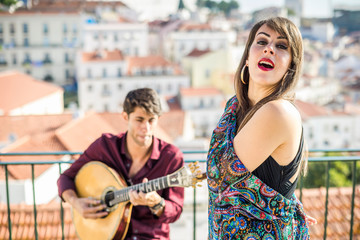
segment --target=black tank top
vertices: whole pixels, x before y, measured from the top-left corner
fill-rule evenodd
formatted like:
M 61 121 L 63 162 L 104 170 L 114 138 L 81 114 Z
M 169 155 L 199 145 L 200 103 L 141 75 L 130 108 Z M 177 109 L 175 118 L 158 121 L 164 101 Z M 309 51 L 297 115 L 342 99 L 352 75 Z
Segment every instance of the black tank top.
M 286 198 L 290 198 L 294 192 L 296 188 L 298 177 L 296 179 L 293 183 L 289 181 L 297 171 L 301 161 L 302 155 L 302 150 L 304 141 L 303 138 L 303 134 L 302 132 L 300 145 L 296 156 L 288 165 L 284 166 L 279 165 L 270 155 L 260 166 L 258 166 L 252 173 L 270 187 L 280 193 Z

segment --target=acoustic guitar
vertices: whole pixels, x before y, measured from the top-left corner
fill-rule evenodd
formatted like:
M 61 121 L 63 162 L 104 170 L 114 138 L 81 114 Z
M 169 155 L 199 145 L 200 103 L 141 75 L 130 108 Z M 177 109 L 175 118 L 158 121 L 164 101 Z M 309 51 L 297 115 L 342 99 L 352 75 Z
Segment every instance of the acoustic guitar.
M 183 167 L 173 173 L 163 177 L 151 180 L 145 183 L 136 184 L 128 187 L 123 177 L 103 163 L 95 160 L 84 165 L 79 171 L 75 178 L 75 184 L 78 196 L 83 198 L 90 197 L 99 199 L 108 206 L 105 210 L 110 213 L 105 218 L 89 219 L 84 218 L 72 207 L 72 217 L 76 232 L 80 240 L 119 239 L 123 240 L 126 235 L 130 221 L 132 206 L 129 195 L 129 190 L 138 190 L 146 193 L 172 187 L 195 187 L 201 181 L 206 178 L 206 174 L 201 172 L 196 162 Z M 93 181 L 97 179 L 100 181 Z

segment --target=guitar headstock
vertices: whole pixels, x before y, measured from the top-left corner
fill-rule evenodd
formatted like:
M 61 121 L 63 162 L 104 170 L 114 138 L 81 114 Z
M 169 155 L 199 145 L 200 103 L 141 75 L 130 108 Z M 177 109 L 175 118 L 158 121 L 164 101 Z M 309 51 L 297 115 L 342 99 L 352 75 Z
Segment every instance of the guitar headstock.
M 170 186 L 190 187 L 190 186 L 194 187 L 198 186 L 199 187 L 201 186 L 200 182 L 206 179 L 206 173 L 202 173 L 198 164 L 198 162 L 193 162 L 195 163 L 189 163 L 188 165 L 181 168 L 172 174 L 168 175 L 170 180 Z
M 193 188 L 197 186 L 197 187 L 201 187 L 202 186 L 201 183 L 205 178 L 206 180 L 206 173 L 202 173 L 200 169 L 200 167 L 197 161 L 196 162 L 190 163 L 189 162 L 188 167 L 189 167 L 193 177 L 192 180 L 192 186 Z

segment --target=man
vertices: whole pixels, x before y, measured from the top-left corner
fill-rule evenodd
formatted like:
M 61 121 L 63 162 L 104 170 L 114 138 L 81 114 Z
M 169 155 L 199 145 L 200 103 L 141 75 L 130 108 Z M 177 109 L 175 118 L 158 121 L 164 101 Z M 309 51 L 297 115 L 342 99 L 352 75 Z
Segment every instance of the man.
M 155 91 L 148 88 L 143 88 L 128 92 L 124 102 L 122 116 L 127 122 L 127 132 L 118 135 L 104 134 L 89 146 L 87 150 L 73 163 L 71 167 L 62 174 L 58 180 L 59 196 L 68 203 L 85 218 L 100 218 L 106 216 L 108 212 L 102 211 L 106 204 L 101 204 L 100 200 L 87 198 L 79 198 L 76 193 L 74 179 L 77 173 L 83 165 L 91 161 L 101 161 L 122 175 L 129 185 L 133 185 L 173 173 L 184 165 L 183 156 L 178 148 L 155 137 L 154 133 L 161 111 L 160 101 Z M 169 223 L 175 222 L 179 218 L 182 211 L 184 196 L 184 188 L 172 187 L 163 190 L 146 193 L 133 191 L 129 193 L 130 201 L 133 205 L 130 223 L 125 239 L 169 239 Z

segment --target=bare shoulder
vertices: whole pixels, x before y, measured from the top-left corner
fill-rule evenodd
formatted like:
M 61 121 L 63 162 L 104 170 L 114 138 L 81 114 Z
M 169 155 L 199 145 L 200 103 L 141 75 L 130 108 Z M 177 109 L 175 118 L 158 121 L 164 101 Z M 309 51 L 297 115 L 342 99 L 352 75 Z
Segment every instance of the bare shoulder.
M 257 113 L 261 118 L 265 120 L 268 119 L 270 124 L 278 124 L 283 127 L 285 127 L 289 125 L 292 127 L 296 124 L 302 123 L 301 122 L 301 117 L 299 112 L 295 106 L 290 102 L 289 101 L 280 99 L 281 100 L 277 100 L 271 101 L 267 103 L 258 110 Z

